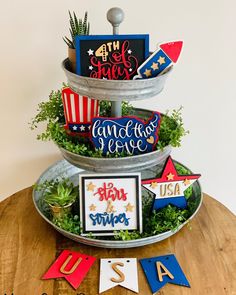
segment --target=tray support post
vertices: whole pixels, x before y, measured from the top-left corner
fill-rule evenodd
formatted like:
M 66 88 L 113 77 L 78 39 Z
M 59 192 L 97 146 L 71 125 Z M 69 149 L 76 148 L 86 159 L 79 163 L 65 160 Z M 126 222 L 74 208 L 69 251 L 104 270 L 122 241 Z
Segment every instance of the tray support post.
M 114 8 L 109 9 L 107 13 L 107 19 L 112 25 L 113 29 L 113 33 L 114 35 L 118 35 L 119 33 L 119 26 L 124 19 L 124 13 L 122 9 L 117 7 L 112 7 Z M 111 104 L 111 115 L 114 117 L 121 117 L 122 115 L 122 102 L 120 101 L 112 101 Z

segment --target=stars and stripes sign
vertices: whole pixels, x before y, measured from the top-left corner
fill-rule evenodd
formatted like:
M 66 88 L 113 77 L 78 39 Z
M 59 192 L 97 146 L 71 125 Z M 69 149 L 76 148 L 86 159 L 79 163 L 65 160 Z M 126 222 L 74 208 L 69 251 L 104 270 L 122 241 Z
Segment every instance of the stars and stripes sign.
M 88 136 L 90 130 L 91 122 L 93 118 L 99 116 L 99 101 L 95 99 L 75 93 L 71 88 L 67 87 L 62 89 L 62 98 L 64 109 L 65 120 L 66 122 L 65 129 L 72 135 L 79 135 Z

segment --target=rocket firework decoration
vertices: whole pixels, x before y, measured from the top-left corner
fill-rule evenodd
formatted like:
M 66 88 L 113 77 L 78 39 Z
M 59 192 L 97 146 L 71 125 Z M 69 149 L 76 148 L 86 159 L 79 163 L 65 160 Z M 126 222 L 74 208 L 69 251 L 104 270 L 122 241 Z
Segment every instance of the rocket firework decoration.
M 161 44 L 159 45 L 157 50 L 137 69 L 138 75 L 133 78 L 136 79 L 144 78 L 143 79 L 155 77 L 162 73 L 164 71 L 165 71 L 171 66 L 175 63 L 176 63 L 178 59 L 182 49 L 183 43 L 182 41 L 177 41 L 168 43 Z
M 83 96 L 76 93 L 68 87 L 67 87 L 62 90 L 62 99 L 64 108 L 64 112 L 66 123 L 64 127 L 71 135 L 89 136 L 91 124 L 92 119 L 99 116 L 99 101 L 95 99 L 88 98 L 87 96 Z

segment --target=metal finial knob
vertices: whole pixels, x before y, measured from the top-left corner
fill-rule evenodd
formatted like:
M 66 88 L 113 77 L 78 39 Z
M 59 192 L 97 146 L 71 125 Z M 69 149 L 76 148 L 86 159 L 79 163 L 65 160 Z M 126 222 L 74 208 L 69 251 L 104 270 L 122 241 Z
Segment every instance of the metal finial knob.
M 113 28 L 113 34 L 118 34 L 118 28 L 120 24 L 124 19 L 124 13 L 122 9 L 117 7 L 112 7 L 114 8 L 109 9 L 107 13 L 107 20 L 112 24 Z

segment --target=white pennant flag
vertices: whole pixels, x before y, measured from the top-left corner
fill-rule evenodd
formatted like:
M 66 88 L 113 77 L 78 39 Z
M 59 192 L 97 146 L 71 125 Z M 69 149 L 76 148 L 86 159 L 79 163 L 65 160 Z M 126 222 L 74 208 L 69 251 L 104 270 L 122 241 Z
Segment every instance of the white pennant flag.
M 105 291 L 118 285 L 126 288 L 138 293 L 138 285 L 137 262 L 137 258 L 112 258 L 107 259 L 100 259 L 100 275 L 99 294 Z

